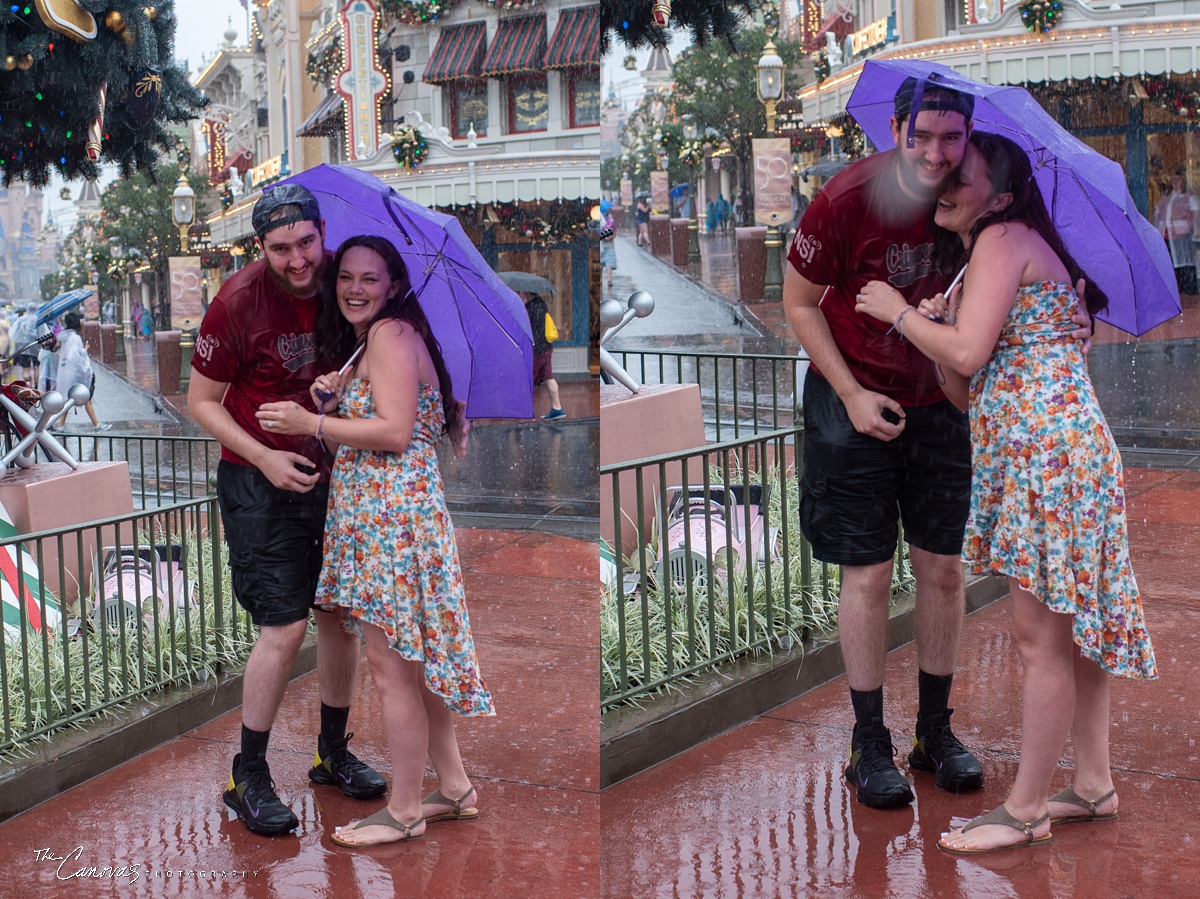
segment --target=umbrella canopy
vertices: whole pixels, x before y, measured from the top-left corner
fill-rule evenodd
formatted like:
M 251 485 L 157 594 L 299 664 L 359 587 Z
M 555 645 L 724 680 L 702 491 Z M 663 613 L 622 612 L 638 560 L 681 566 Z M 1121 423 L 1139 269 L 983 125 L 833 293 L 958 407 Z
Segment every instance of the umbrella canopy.
M 498 273 L 501 280 L 514 291 L 542 294 L 552 294 L 556 292 L 554 285 L 546 278 L 525 272 L 508 271 Z
M 648 191 L 641 191 L 635 194 L 635 199 L 649 198 L 653 195 Z
M 850 165 L 851 161 L 848 157 L 840 155 L 831 155 L 821 158 L 818 162 L 800 171 L 801 178 L 807 182 L 808 177 L 817 177 L 828 178 Z
M 442 214 L 407 199 L 368 173 L 348 167 L 321 165 L 280 182 L 301 184 L 315 195 L 326 223 L 325 247 L 334 251 L 346 238 L 363 234 L 384 235 L 402 255 L 415 293 L 440 344 L 458 398 L 465 401 L 468 417 L 529 417 L 533 416 L 532 336 L 527 312 L 519 297 L 489 267 L 454 217 Z
M 893 147 L 890 125 L 894 94 L 908 76 L 926 80 L 926 89 L 941 85 L 975 97 L 974 128 L 1011 138 L 1028 153 L 1042 196 L 1068 251 L 1109 298 L 1109 308 L 1096 317 L 1137 336 L 1181 313 L 1181 305 L 1172 263 L 1161 235 L 1138 211 L 1130 195 L 1121 165 L 1100 155 L 1059 126 L 1024 89 L 1010 86 L 981 84 L 939 64 L 909 60 L 867 61 L 846 109 L 880 150 Z
M 61 315 L 77 306 L 93 294 L 93 290 L 85 288 L 79 288 L 56 296 L 50 301 L 42 305 L 37 312 L 36 322 L 38 326 L 50 323 Z

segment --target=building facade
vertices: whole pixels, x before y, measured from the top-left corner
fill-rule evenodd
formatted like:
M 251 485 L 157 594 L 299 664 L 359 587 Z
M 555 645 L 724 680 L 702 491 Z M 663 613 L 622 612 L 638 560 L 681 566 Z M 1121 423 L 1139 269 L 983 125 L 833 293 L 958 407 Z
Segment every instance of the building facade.
M 600 196 L 599 154 L 601 111 L 598 4 L 567 0 L 429 0 L 332 0 L 291 3 L 259 0 L 253 11 L 250 50 L 225 49 L 202 74 L 204 90 L 221 93 L 223 107 L 265 109 L 266 129 L 257 139 L 257 151 L 242 178 L 243 193 L 208 221 L 213 244 L 228 245 L 251 236 L 250 213 L 263 185 L 324 162 L 367 170 L 407 197 L 427 207 L 478 209 L 477 243 L 492 267 L 530 270 L 550 278 L 558 289 L 550 306 L 563 338 L 556 346 L 555 367 L 566 372 L 587 370 L 593 325 L 591 256 L 596 251 L 579 232 L 561 240 L 538 239 L 500 224 L 515 207 L 532 214 L 576 203 L 581 219 Z M 245 69 L 264 71 L 258 98 L 235 102 L 235 69 L 245 90 Z M 405 134 L 421 141 L 425 155 L 415 162 L 397 149 Z

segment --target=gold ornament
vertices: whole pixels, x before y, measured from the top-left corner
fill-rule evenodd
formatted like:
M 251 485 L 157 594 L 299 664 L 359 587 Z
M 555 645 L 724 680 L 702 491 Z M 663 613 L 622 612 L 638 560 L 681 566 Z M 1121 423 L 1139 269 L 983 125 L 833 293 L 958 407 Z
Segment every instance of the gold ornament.
M 11 71 L 15 69 L 17 65 L 17 62 L 14 56 L 8 55 L 5 59 L 5 66 L 6 70 Z
M 30 69 L 34 63 L 34 57 L 30 54 L 26 54 L 17 61 L 17 67 L 23 71 Z
M 157 12 L 156 8 L 152 6 L 148 6 L 143 8 L 143 12 L 149 20 L 153 21 L 157 16 Z
M 120 37 L 126 46 L 131 46 L 135 43 L 136 35 L 134 29 L 130 28 L 120 31 Z
M 106 26 L 116 33 L 120 33 L 125 27 L 125 21 L 122 13 L 117 10 L 110 10 L 105 17 L 105 22 Z

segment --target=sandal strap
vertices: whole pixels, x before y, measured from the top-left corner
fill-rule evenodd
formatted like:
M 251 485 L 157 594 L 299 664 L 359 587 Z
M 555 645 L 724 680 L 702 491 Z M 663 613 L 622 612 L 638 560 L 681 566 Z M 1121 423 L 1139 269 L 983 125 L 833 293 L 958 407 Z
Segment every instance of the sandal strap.
M 1012 816 L 1003 804 L 989 812 L 973 819 L 963 826 L 962 833 L 980 826 L 993 825 L 1003 825 L 1023 832 L 1030 843 L 1034 841 L 1034 831 L 1042 824 L 1050 821 L 1048 812 L 1035 821 L 1022 823 Z
M 1097 799 L 1092 800 L 1086 799 L 1078 795 L 1071 785 L 1054 796 L 1050 797 L 1048 801 L 1060 802 L 1073 805 L 1088 811 L 1092 817 L 1096 817 L 1096 810 L 1098 806 L 1116 794 L 1115 788 Z
M 357 830 L 367 826 L 386 826 L 403 832 L 406 838 L 411 837 L 413 829 L 426 820 L 422 817 L 409 824 L 402 823 L 393 817 L 385 806 L 370 816 L 361 820 L 352 829 Z
M 456 813 L 462 812 L 462 804 L 475 790 L 472 784 L 464 795 L 456 800 L 445 796 L 439 789 L 429 796 L 422 800 L 423 804 L 441 805 L 445 804 L 453 806 Z

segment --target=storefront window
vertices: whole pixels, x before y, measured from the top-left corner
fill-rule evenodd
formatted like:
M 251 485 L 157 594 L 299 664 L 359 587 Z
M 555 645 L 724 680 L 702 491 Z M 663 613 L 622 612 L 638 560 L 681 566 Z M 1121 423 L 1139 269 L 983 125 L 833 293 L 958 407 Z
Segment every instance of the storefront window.
M 487 134 L 488 120 L 487 86 L 485 82 L 468 82 L 457 85 L 452 96 L 453 111 L 451 116 L 454 129 L 453 137 L 462 139 L 466 138 L 472 126 L 479 137 Z
M 599 124 L 600 120 L 601 97 L 599 73 L 598 69 L 590 68 L 586 69 L 572 69 L 569 76 L 570 94 L 570 127 L 580 127 Z
M 510 132 L 517 133 L 543 131 L 548 128 L 548 97 L 546 77 L 543 75 L 526 78 L 513 78 L 508 81 Z

